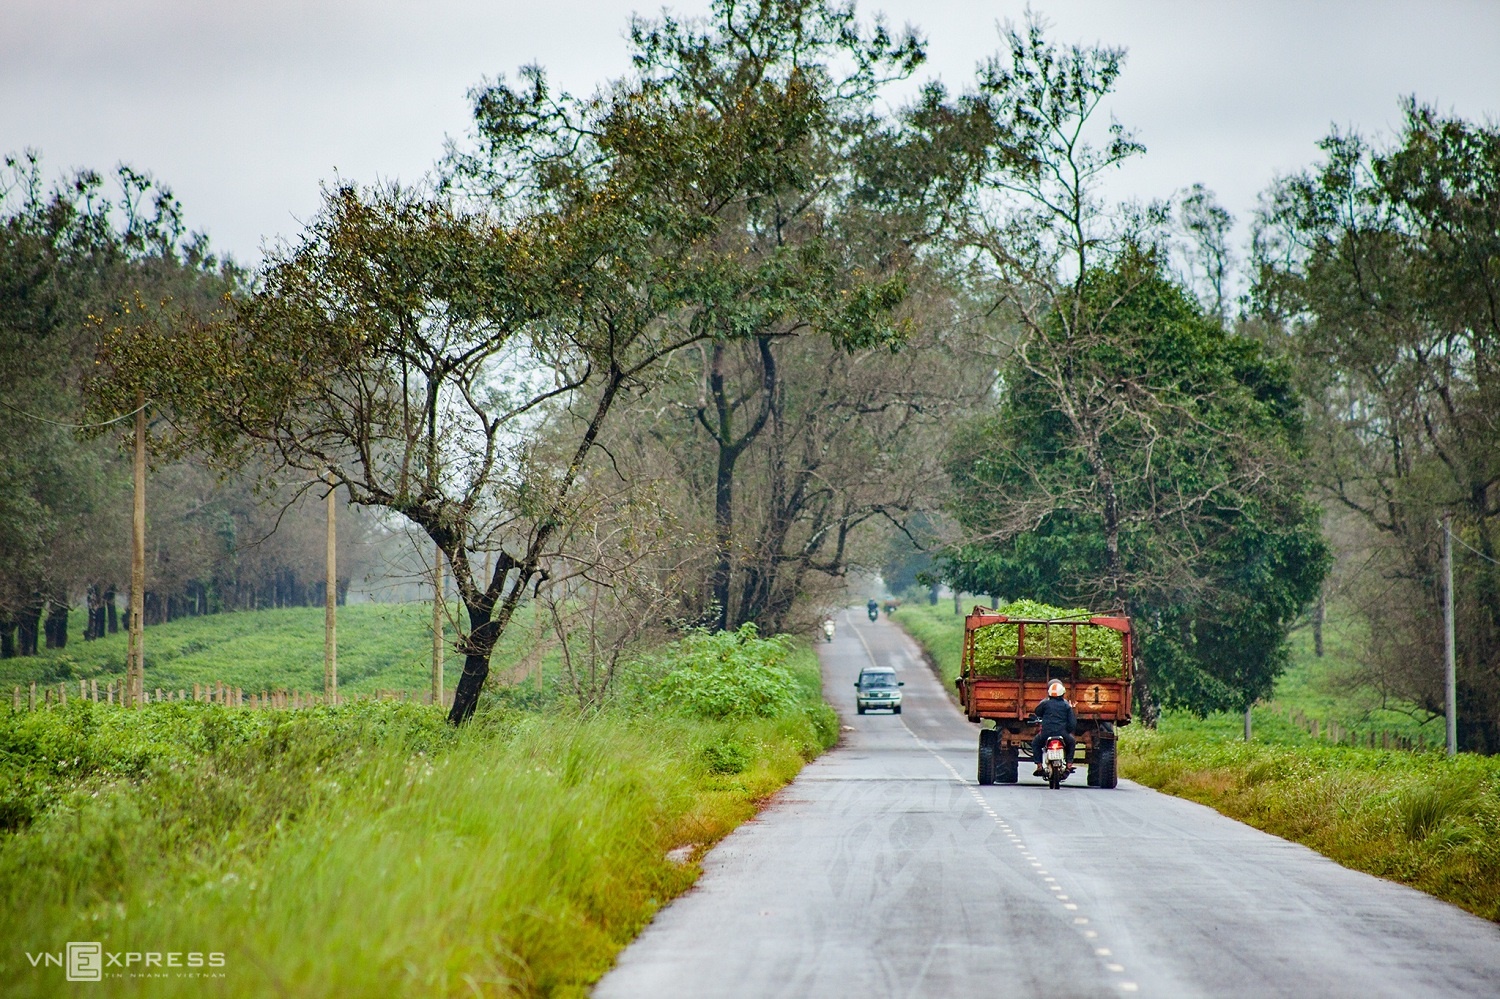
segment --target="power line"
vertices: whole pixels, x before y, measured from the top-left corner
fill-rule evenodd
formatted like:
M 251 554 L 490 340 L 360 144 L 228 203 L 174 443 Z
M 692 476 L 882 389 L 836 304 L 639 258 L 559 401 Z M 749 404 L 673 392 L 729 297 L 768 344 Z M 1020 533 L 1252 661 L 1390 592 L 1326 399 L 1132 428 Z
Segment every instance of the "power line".
M 1449 534 L 1459 545 L 1483 559 L 1494 564 L 1500 565 L 1500 560 L 1495 559 L 1472 547 L 1450 531 Z
M 75 424 L 55 421 L 34 415 L 0 400 L 0 406 L 33 421 L 63 428 L 72 429 L 93 429 L 105 427 L 131 418 L 151 404 L 151 400 L 148 400 L 138 408 L 120 416 L 104 422 L 87 424 Z

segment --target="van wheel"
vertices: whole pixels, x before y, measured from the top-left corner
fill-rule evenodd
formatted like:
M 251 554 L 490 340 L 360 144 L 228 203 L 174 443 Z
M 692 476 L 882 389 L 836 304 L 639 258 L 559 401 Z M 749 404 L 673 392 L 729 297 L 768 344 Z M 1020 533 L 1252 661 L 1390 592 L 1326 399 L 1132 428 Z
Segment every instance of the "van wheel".
M 892 708 L 893 714 L 898 715 L 902 713 L 902 707 L 898 705 Z
M 998 755 L 996 778 L 998 784 L 1017 784 L 1019 774 L 1018 749 L 1014 746 L 1000 748 Z
M 862 715 L 866 713 L 866 707 L 862 704 L 857 704 L 857 714 Z
M 996 750 L 997 734 L 994 729 L 980 731 L 978 755 L 978 784 L 983 785 L 991 785 L 995 783 L 996 775 Z
M 1116 743 L 1112 740 L 1099 742 L 1096 749 L 1097 764 L 1090 765 L 1091 777 L 1093 769 L 1097 766 L 1099 772 L 1096 786 L 1102 789 L 1114 789 L 1117 785 Z

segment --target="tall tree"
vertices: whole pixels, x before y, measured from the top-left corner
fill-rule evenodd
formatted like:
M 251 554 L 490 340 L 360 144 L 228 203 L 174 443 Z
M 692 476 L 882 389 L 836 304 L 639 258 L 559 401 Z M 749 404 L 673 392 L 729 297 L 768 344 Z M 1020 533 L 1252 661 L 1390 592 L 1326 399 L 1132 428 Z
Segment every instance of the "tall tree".
M 1325 162 L 1275 186 L 1257 232 L 1255 301 L 1263 318 L 1284 331 L 1310 398 L 1316 474 L 1327 497 L 1367 528 L 1370 560 L 1356 599 L 1371 630 L 1369 662 L 1389 691 L 1441 714 L 1443 707 L 1438 577 L 1439 517 L 1453 511 L 1458 535 L 1459 741 L 1464 748 L 1500 753 L 1500 576 L 1496 518 L 1500 518 L 1500 453 L 1494 441 L 1500 405 L 1500 128 L 1463 121 L 1407 99 L 1401 135 L 1382 149 L 1354 134 L 1334 133 L 1321 143 Z
M 86 637 L 97 637 L 110 619 L 104 605 L 125 573 L 124 470 L 110 444 L 81 436 L 74 430 L 86 421 L 81 383 L 91 370 L 95 329 L 88 317 L 115 315 L 135 292 L 209 303 L 237 283 L 237 268 L 210 255 L 205 237 L 185 232 L 181 209 L 170 190 L 145 173 L 121 166 L 112 180 L 84 170 L 49 188 L 44 180 L 39 155 L 6 158 L 6 175 L 0 179 L 0 654 L 34 651 L 41 632 L 50 646 L 67 642 L 67 611 L 80 592 L 88 591 L 92 614 Z
M 1300 455 L 1300 415 L 1286 366 L 1268 358 L 1258 342 L 1228 334 L 1144 257 L 1127 257 L 1110 269 L 1089 272 L 1082 311 L 1069 310 L 1090 333 L 1064 341 L 1061 315 L 1043 340 L 1029 341 L 1002 371 L 1006 392 L 998 408 L 956 434 L 949 459 L 956 492 L 950 509 L 970 540 L 946 556 L 948 576 L 956 588 L 1107 608 L 1136 618 L 1155 696 L 1164 703 L 1200 711 L 1242 709 L 1270 692 L 1273 680 L 1287 664 L 1284 641 L 1288 628 L 1318 591 L 1325 559 L 1316 510 L 1304 500 Z
M 955 121 L 980 115 L 992 122 L 987 159 L 965 204 L 959 241 L 974 254 L 976 281 L 993 292 L 1014 324 L 1010 341 L 999 345 L 1002 400 L 997 411 L 956 437 L 949 467 L 958 484 L 952 511 L 966 533 L 946 562 L 956 589 L 1067 598 L 1134 615 L 1144 636 L 1137 689 L 1148 722 L 1154 715 L 1153 695 L 1200 710 L 1246 704 L 1266 692 L 1281 663 L 1283 634 L 1323 570 L 1321 540 L 1297 489 L 1296 412 L 1281 371 L 1251 344 L 1229 338 L 1162 276 L 1155 254 L 1142 249 L 1166 218 L 1162 207 L 1105 206 L 1097 188 L 1105 174 L 1144 149 L 1119 123 L 1094 120 L 1122 70 L 1122 50 L 1055 45 L 1035 19 L 1004 31 L 1008 49 L 982 68 L 977 88 L 954 103 Z
M 297 244 L 268 261 L 256 294 L 238 300 L 214 323 L 183 320 L 155 337 L 125 330 L 107 343 L 108 368 L 145 377 L 187 440 L 205 441 L 227 460 L 255 450 L 310 479 L 330 468 L 354 502 L 390 509 L 412 521 L 443 550 L 466 609 L 465 662 L 450 717 L 457 724 L 472 715 L 488 673 L 490 654 L 523 597 L 541 578 L 568 525 L 575 488 L 612 412 L 625 393 L 647 387 L 660 360 L 699 340 L 731 339 L 792 322 L 813 322 L 847 345 L 886 338 L 887 283 L 818 267 L 818 251 L 791 247 L 747 261 L 743 220 L 796 164 L 799 139 L 829 95 L 788 5 L 770 4 L 747 22 L 739 5 L 723 3 L 701 33 L 635 31 L 639 75 L 584 101 L 552 93 L 540 71 L 529 71 L 523 89 L 493 83 L 475 94 L 478 146 L 450 158 L 447 195 L 338 188 Z M 681 81 L 700 73 L 719 90 L 689 100 Z M 839 293 L 822 292 L 815 309 L 800 305 L 815 283 L 827 280 Z M 859 56 L 863 41 L 824 39 Z M 494 567 L 488 579 L 476 573 L 482 552 Z M 818 6 L 802 4 L 811 26 Z

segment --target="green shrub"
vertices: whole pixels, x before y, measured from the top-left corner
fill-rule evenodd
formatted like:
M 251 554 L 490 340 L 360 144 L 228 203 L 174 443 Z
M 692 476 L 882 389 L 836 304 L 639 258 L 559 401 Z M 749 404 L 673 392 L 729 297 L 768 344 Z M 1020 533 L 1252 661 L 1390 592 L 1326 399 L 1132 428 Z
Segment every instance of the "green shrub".
M 704 756 L 711 773 L 731 775 L 742 773 L 750 764 L 752 757 L 750 751 L 738 743 L 731 741 L 711 743 L 704 751 Z
M 653 701 L 662 708 L 691 717 L 714 719 L 742 717 L 771 717 L 792 710 L 798 704 L 799 682 L 786 663 L 791 646 L 784 636 L 760 639 L 754 624 L 747 624 L 734 632 L 696 632 L 674 643 L 657 657 L 653 667 L 660 677 L 652 693 Z

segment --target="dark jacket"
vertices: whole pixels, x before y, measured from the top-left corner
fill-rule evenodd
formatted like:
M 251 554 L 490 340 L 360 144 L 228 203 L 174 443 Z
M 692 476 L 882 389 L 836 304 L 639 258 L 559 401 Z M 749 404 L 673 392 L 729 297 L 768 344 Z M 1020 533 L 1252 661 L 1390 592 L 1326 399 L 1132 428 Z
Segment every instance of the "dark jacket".
M 1050 696 L 1040 702 L 1033 713 L 1040 721 L 1040 736 L 1053 736 L 1072 735 L 1076 730 L 1076 713 L 1063 697 Z

